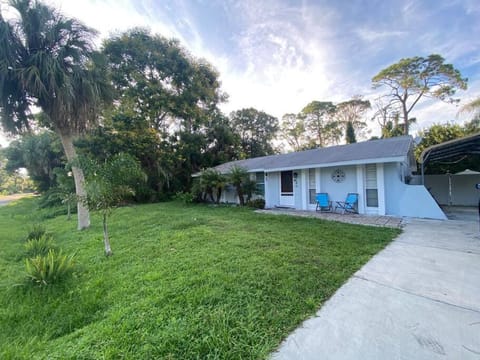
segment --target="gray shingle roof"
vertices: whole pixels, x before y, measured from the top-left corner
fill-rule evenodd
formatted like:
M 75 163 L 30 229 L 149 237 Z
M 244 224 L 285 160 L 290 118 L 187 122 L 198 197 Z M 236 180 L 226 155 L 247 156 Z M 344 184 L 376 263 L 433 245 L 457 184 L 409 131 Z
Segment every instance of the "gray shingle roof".
M 285 154 L 267 156 L 230 162 L 217 166 L 216 169 L 223 173 L 229 172 L 230 168 L 234 166 L 238 166 L 243 167 L 250 171 L 264 171 L 281 169 L 304 168 L 310 165 L 316 165 L 325 167 L 334 164 L 356 162 L 374 162 L 371 160 L 377 160 L 384 163 L 386 159 L 391 158 L 406 157 L 413 144 L 413 140 L 411 136 L 402 136 L 391 138 L 361 142 L 353 144 L 328 147 Z

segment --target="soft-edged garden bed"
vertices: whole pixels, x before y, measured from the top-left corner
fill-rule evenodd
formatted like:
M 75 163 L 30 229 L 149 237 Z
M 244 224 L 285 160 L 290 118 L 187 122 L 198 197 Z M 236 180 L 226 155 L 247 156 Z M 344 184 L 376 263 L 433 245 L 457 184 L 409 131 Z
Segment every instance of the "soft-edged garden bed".
M 111 219 L 110 234 L 114 255 L 108 259 L 103 255 L 101 221 L 93 215 L 91 228 L 81 232 L 76 231 L 76 221 L 66 221 L 65 216 L 42 220 L 57 242 L 67 253 L 76 252 L 78 272 L 67 283 L 42 289 L 24 285 L 23 239 L 29 226 L 45 217 L 45 211 L 36 210 L 37 199 L 28 199 L 0 208 L 0 274 L 0 358 L 77 358 L 108 358 L 227 359 L 264 358 L 278 346 L 283 338 L 306 318 L 311 315 L 358 269 L 397 235 L 399 230 L 351 225 L 314 219 L 256 214 L 250 209 L 196 205 L 186 206 L 176 202 L 127 207 L 117 210 Z

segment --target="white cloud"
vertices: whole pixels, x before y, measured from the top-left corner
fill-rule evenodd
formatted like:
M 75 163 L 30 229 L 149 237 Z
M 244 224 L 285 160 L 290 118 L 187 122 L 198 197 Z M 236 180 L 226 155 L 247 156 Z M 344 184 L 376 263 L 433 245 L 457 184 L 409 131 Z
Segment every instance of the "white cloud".
M 334 56 L 334 49 L 329 39 L 333 36 L 331 23 L 335 13 L 326 11 L 319 15 L 314 8 L 293 8 L 274 2 L 236 2 L 236 11 L 240 14 L 244 30 L 235 38 L 238 48 L 237 58 L 229 62 L 226 71 L 221 73 L 224 86 L 230 97 L 230 102 L 223 106 L 226 112 L 244 107 L 255 107 L 280 118 L 286 112 L 298 112 L 311 100 L 332 100 L 340 94 L 334 86 L 337 77 L 336 66 L 343 61 L 331 61 Z M 235 61 L 242 61 L 241 67 L 236 65 Z
M 403 37 L 409 33 L 405 31 L 397 31 L 381 30 L 365 28 L 360 28 L 355 31 L 360 38 L 365 41 L 369 42 L 380 41 L 378 40 L 386 41 L 388 40 L 395 41 L 395 39 L 390 39 L 393 38 Z

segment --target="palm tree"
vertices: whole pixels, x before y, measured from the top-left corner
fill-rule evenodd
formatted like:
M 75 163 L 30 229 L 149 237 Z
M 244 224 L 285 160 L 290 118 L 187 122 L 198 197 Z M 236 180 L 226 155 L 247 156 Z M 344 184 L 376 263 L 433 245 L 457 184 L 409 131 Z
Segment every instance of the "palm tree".
M 108 99 L 108 88 L 105 76 L 105 65 L 101 60 L 100 55 L 94 51 L 92 39 L 96 33 L 75 19 L 65 17 L 53 8 L 34 0 L 11 0 L 9 5 L 20 14 L 18 20 L 9 22 L 4 19 L 0 11 L 0 109 L 3 128 L 7 131 L 17 133 L 28 130 L 32 119 L 31 106 L 39 107 L 46 115 L 43 125 L 54 130 L 60 137 L 68 161 L 73 164 L 72 169 L 75 181 L 76 193 L 80 198 L 85 196 L 83 171 L 76 162 L 76 152 L 73 144 L 75 139 L 85 131 L 95 120 L 103 101 Z M 88 209 L 78 201 L 78 229 L 87 228 L 90 224 Z
M 240 206 L 245 206 L 244 191 L 244 187 L 245 183 L 249 180 L 249 175 L 246 169 L 239 166 L 233 166 L 230 170 L 228 177 L 229 182 L 234 186 L 237 195 L 239 199 Z
M 203 192 L 210 197 L 210 200 L 214 203 L 219 204 L 223 188 L 225 187 L 226 183 L 226 177 L 218 171 L 214 169 L 207 169 L 202 172 L 200 176 L 200 186 Z

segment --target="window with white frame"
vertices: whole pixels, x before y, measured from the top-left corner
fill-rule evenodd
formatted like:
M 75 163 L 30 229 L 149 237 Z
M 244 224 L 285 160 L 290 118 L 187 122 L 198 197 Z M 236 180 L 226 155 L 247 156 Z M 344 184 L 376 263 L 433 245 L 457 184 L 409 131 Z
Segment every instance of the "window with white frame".
M 308 176 L 309 181 L 308 185 L 309 197 L 309 204 L 316 204 L 316 186 L 315 173 L 315 169 L 309 169 L 308 173 L 309 177 Z
M 255 175 L 256 184 L 257 194 L 263 197 L 265 196 L 265 183 L 264 172 L 256 172 Z
M 366 207 L 378 207 L 378 198 L 377 175 L 377 171 L 376 164 L 368 164 L 365 166 L 366 182 Z

